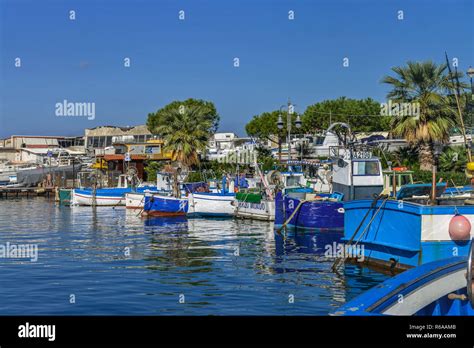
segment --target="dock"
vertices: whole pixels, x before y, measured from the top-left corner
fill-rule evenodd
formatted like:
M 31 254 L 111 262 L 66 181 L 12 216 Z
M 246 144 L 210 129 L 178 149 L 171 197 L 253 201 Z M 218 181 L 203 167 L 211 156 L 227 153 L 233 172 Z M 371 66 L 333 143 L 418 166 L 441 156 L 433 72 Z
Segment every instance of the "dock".
M 54 197 L 55 191 L 54 187 L 45 188 L 31 187 L 23 187 L 13 188 L 0 188 L 0 198 L 4 199 L 26 197 L 26 198 L 33 197 L 43 196 L 44 197 Z

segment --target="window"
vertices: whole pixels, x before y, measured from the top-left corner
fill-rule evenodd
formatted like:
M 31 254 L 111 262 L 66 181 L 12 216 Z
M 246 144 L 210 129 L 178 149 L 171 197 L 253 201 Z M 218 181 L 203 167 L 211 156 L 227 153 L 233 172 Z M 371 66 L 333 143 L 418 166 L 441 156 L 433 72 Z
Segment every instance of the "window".
M 288 176 L 286 179 L 286 186 L 300 186 L 300 176 Z
M 105 146 L 107 147 L 112 145 L 112 136 L 107 136 L 106 138 L 106 142 Z
M 407 174 L 409 175 L 401 175 L 401 183 L 398 185 L 404 185 L 411 184 L 411 174 Z
M 315 141 L 315 145 L 322 145 L 324 141 L 325 137 L 321 136 L 318 136 Z
M 353 175 L 380 175 L 378 161 L 354 161 L 353 164 Z

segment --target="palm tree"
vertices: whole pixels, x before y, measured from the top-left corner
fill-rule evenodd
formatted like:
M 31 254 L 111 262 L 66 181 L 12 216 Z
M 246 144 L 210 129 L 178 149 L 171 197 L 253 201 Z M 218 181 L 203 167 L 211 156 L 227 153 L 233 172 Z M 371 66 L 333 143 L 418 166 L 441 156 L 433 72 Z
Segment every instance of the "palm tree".
M 420 170 L 430 170 L 433 164 L 433 142 L 448 142 L 450 129 L 456 124 L 456 115 L 453 103 L 452 92 L 454 86 L 447 72 L 447 64 L 438 65 L 430 61 L 424 62 L 408 62 L 406 66 L 391 68 L 396 77 L 386 76 L 381 81 L 390 85 L 394 88 L 386 95 L 388 99 L 396 103 L 419 103 L 419 114 L 415 116 L 411 115 L 401 115 L 393 118 L 391 126 L 394 135 L 404 137 L 411 146 L 415 146 L 419 149 Z M 467 87 L 463 83 L 462 88 Z M 458 76 L 463 75 L 458 72 Z
M 199 151 L 205 151 L 206 146 L 211 133 L 212 124 L 206 117 L 206 111 L 201 107 L 193 107 L 189 108 L 172 109 L 167 111 L 160 120 L 163 122 L 151 131 L 162 138 L 165 144 L 164 150 L 171 152 L 173 162 L 177 161 L 188 167 L 199 164 Z

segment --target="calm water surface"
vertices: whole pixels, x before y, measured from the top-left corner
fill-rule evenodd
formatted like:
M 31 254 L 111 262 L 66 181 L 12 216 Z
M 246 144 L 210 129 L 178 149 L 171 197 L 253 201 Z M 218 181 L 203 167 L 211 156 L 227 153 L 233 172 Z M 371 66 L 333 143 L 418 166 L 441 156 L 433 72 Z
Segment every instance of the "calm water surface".
M 0 258 L 0 315 L 93 315 L 97 314 L 120 315 L 132 314 L 141 315 L 325 315 L 362 292 L 387 279 L 386 275 L 352 265 L 345 265 L 339 276 L 331 271 L 332 261 L 324 257 L 324 246 L 338 240 L 342 235 L 335 233 L 293 233 L 284 237 L 275 234 L 272 223 L 244 220 L 217 220 L 174 218 L 155 218 L 146 220 L 136 216 L 137 211 L 128 211 L 124 208 L 98 207 L 62 207 L 43 198 L 0 200 L 0 244 L 38 244 L 38 262 L 21 259 Z M 71 295 L 75 296 L 75 303 L 70 303 Z

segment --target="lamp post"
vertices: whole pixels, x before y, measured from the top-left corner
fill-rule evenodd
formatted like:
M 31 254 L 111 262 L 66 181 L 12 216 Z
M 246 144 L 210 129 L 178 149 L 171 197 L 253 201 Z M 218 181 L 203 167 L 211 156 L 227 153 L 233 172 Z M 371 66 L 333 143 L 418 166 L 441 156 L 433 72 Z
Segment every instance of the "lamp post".
M 284 124 L 282 118 L 283 108 L 287 107 L 287 133 L 288 155 L 288 161 L 292 160 L 291 159 L 291 136 L 292 120 L 292 116 L 294 113 L 294 106 L 288 99 L 288 101 L 287 105 L 282 105 L 279 110 L 280 111 L 278 119 L 277 124 L 278 129 L 283 129 Z M 296 128 L 300 128 L 302 124 L 301 120 L 299 115 L 297 115 L 297 120 L 296 118 L 295 124 Z

